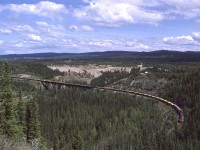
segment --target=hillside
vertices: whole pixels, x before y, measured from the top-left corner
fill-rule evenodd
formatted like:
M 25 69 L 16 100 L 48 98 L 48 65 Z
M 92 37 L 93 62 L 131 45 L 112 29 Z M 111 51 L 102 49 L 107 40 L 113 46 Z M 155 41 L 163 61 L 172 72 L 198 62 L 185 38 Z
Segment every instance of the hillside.
M 58 58 L 62 58 L 81 57 L 154 57 L 159 58 L 163 57 L 168 58 L 200 58 L 200 52 L 190 51 L 182 52 L 178 51 L 162 50 L 157 50 L 159 51 L 145 52 L 139 52 L 121 51 L 113 51 L 97 52 L 79 53 L 46 53 L 20 54 L 14 54 L 4 55 L 0 55 L 0 59 L 32 59 L 53 58 L 57 59 Z

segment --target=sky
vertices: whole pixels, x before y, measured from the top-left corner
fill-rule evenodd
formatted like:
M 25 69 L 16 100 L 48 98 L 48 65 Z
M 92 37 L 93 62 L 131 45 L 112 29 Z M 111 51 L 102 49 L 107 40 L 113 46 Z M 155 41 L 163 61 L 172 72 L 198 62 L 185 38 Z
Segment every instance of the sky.
M 44 52 L 71 53 L 76 53 L 100 51 L 144 51 L 167 50 L 190 51 L 200 51 L 200 0 L 53 0 L 49 1 L 31 0 L 0 0 L 0 55 L 7 54 L 43 53 Z

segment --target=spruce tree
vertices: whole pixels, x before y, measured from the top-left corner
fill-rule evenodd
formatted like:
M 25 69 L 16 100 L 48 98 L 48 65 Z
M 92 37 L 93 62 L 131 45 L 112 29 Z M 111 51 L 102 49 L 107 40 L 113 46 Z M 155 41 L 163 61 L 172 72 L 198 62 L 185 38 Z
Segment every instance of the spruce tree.
M 28 142 L 30 142 L 35 139 L 39 139 L 40 140 L 41 133 L 40 132 L 40 125 L 38 111 L 38 105 L 35 99 L 31 100 L 27 106 L 26 111 L 26 138 Z
M 25 117 L 26 109 L 25 103 L 22 99 L 22 92 L 20 89 L 19 97 L 19 101 L 17 107 L 17 113 L 19 128 L 21 129 L 22 135 L 25 135 L 26 131 L 25 129 L 26 129 L 25 121 Z
M 75 132 L 74 136 L 72 140 L 72 150 L 83 150 L 84 148 L 83 138 L 81 137 L 79 129 L 77 128 Z
M 60 141 L 57 135 L 54 135 L 53 138 L 53 143 L 52 141 L 53 145 L 53 150 L 59 150 L 60 148 L 59 149 L 60 145 Z
M 0 114 L 1 112 L 1 117 L 0 126 L 2 134 L 6 136 L 7 137 L 16 137 L 18 134 L 18 129 L 17 122 L 15 117 L 15 113 L 16 113 L 14 109 L 13 93 L 12 92 L 10 79 L 9 75 L 10 71 L 8 63 L 5 63 L 3 67 L 2 82 L 1 80 L 2 85 L 1 98 L 1 103 L 0 110 L 1 108 Z

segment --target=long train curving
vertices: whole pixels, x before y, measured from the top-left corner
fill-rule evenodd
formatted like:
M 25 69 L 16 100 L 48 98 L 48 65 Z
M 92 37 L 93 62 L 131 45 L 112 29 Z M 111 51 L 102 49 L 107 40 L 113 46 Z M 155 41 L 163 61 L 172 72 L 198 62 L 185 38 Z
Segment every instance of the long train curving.
M 116 89 L 112 88 L 105 87 L 101 87 L 86 85 L 77 84 L 69 83 L 58 82 L 47 80 L 34 79 L 28 78 L 13 77 L 11 77 L 15 79 L 26 80 L 30 80 L 34 81 L 41 82 L 45 89 L 49 89 L 54 88 L 59 89 L 63 89 L 67 87 L 72 87 L 86 89 L 97 89 L 111 91 L 125 93 L 131 94 L 133 95 L 137 95 L 145 97 L 154 99 L 159 101 L 171 107 L 177 113 L 178 117 L 178 128 L 180 129 L 183 125 L 184 121 L 184 117 L 183 110 L 177 105 L 165 99 L 155 96 L 148 94 L 137 92 L 125 90 Z

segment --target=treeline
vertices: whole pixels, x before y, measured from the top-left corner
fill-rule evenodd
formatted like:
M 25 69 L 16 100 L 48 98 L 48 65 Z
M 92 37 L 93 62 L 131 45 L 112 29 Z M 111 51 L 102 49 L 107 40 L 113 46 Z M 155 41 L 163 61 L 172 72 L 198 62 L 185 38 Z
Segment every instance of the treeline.
M 38 106 L 37 101 L 33 99 L 29 101 L 26 101 L 22 100 L 22 92 L 18 93 L 18 98 L 14 95 L 11 87 L 10 76 L 10 71 L 9 66 L 6 62 L 3 67 L 1 78 L 0 99 L 0 141 L 3 139 L 14 140 L 21 139 L 25 138 L 26 142 L 30 143 L 34 140 L 38 140 L 38 143 L 40 143 L 41 137 L 39 118 L 38 110 Z M 1 150 L 2 149 L 6 149 L 3 144 L 4 144 L 3 141 L 0 145 Z
M 13 90 L 17 93 L 21 92 L 19 91 L 24 91 L 22 92 L 26 95 L 31 95 L 31 93 L 33 93 L 37 88 L 38 84 L 36 82 L 34 85 L 34 83 L 30 81 L 26 81 L 14 79 L 12 79 L 11 82 L 12 82 L 11 86 Z
M 11 65 L 12 74 L 26 74 L 31 75 L 44 79 L 51 79 L 56 76 L 64 75 L 64 73 L 59 71 L 60 70 L 53 70 L 47 67 L 47 65 L 43 63 L 39 62 L 35 62 L 35 60 L 25 60 L 23 61 L 21 60 L 16 61 L 18 62 L 14 61 L 10 61 Z
M 113 57 L 108 55 L 107 57 L 100 56 L 86 57 L 82 57 L 66 58 L 54 60 L 52 60 L 50 64 L 54 63 L 59 65 L 60 64 L 79 65 L 87 65 L 92 64 L 103 65 L 124 66 L 122 67 L 131 66 L 135 66 L 141 63 L 142 61 L 144 64 L 148 64 L 148 66 L 154 66 L 162 64 L 165 65 L 167 64 L 176 65 L 177 63 L 182 64 L 195 63 L 199 63 L 199 59 L 200 60 L 197 56 L 196 58 L 192 57 L 187 57 L 189 58 L 182 57 L 172 58 L 171 56 L 167 57 L 159 56 L 153 57 L 155 56 L 144 57 L 140 56 L 136 57 L 132 56 L 113 56 Z
M 154 67 L 146 69 L 145 71 L 150 72 L 146 75 L 151 78 L 164 79 L 162 78 L 169 80 L 175 80 L 181 76 L 183 74 L 188 74 L 186 73 L 192 70 L 199 70 L 200 66 L 200 64 L 198 63 L 172 63 L 174 64 L 170 63 L 172 64 L 156 64 Z
M 129 76 L 129 73 L 128 72 L 123 70 L 122 71 L 118 71 L 118 70 L 113 72 L 109 71 L 103 72 L 102 75 L 97 78 L 96 78 L 91 81 L 91 85 L 94 86 L 102 86 L 100 87 L 111 84 L 121 79 L 125 78 Z

